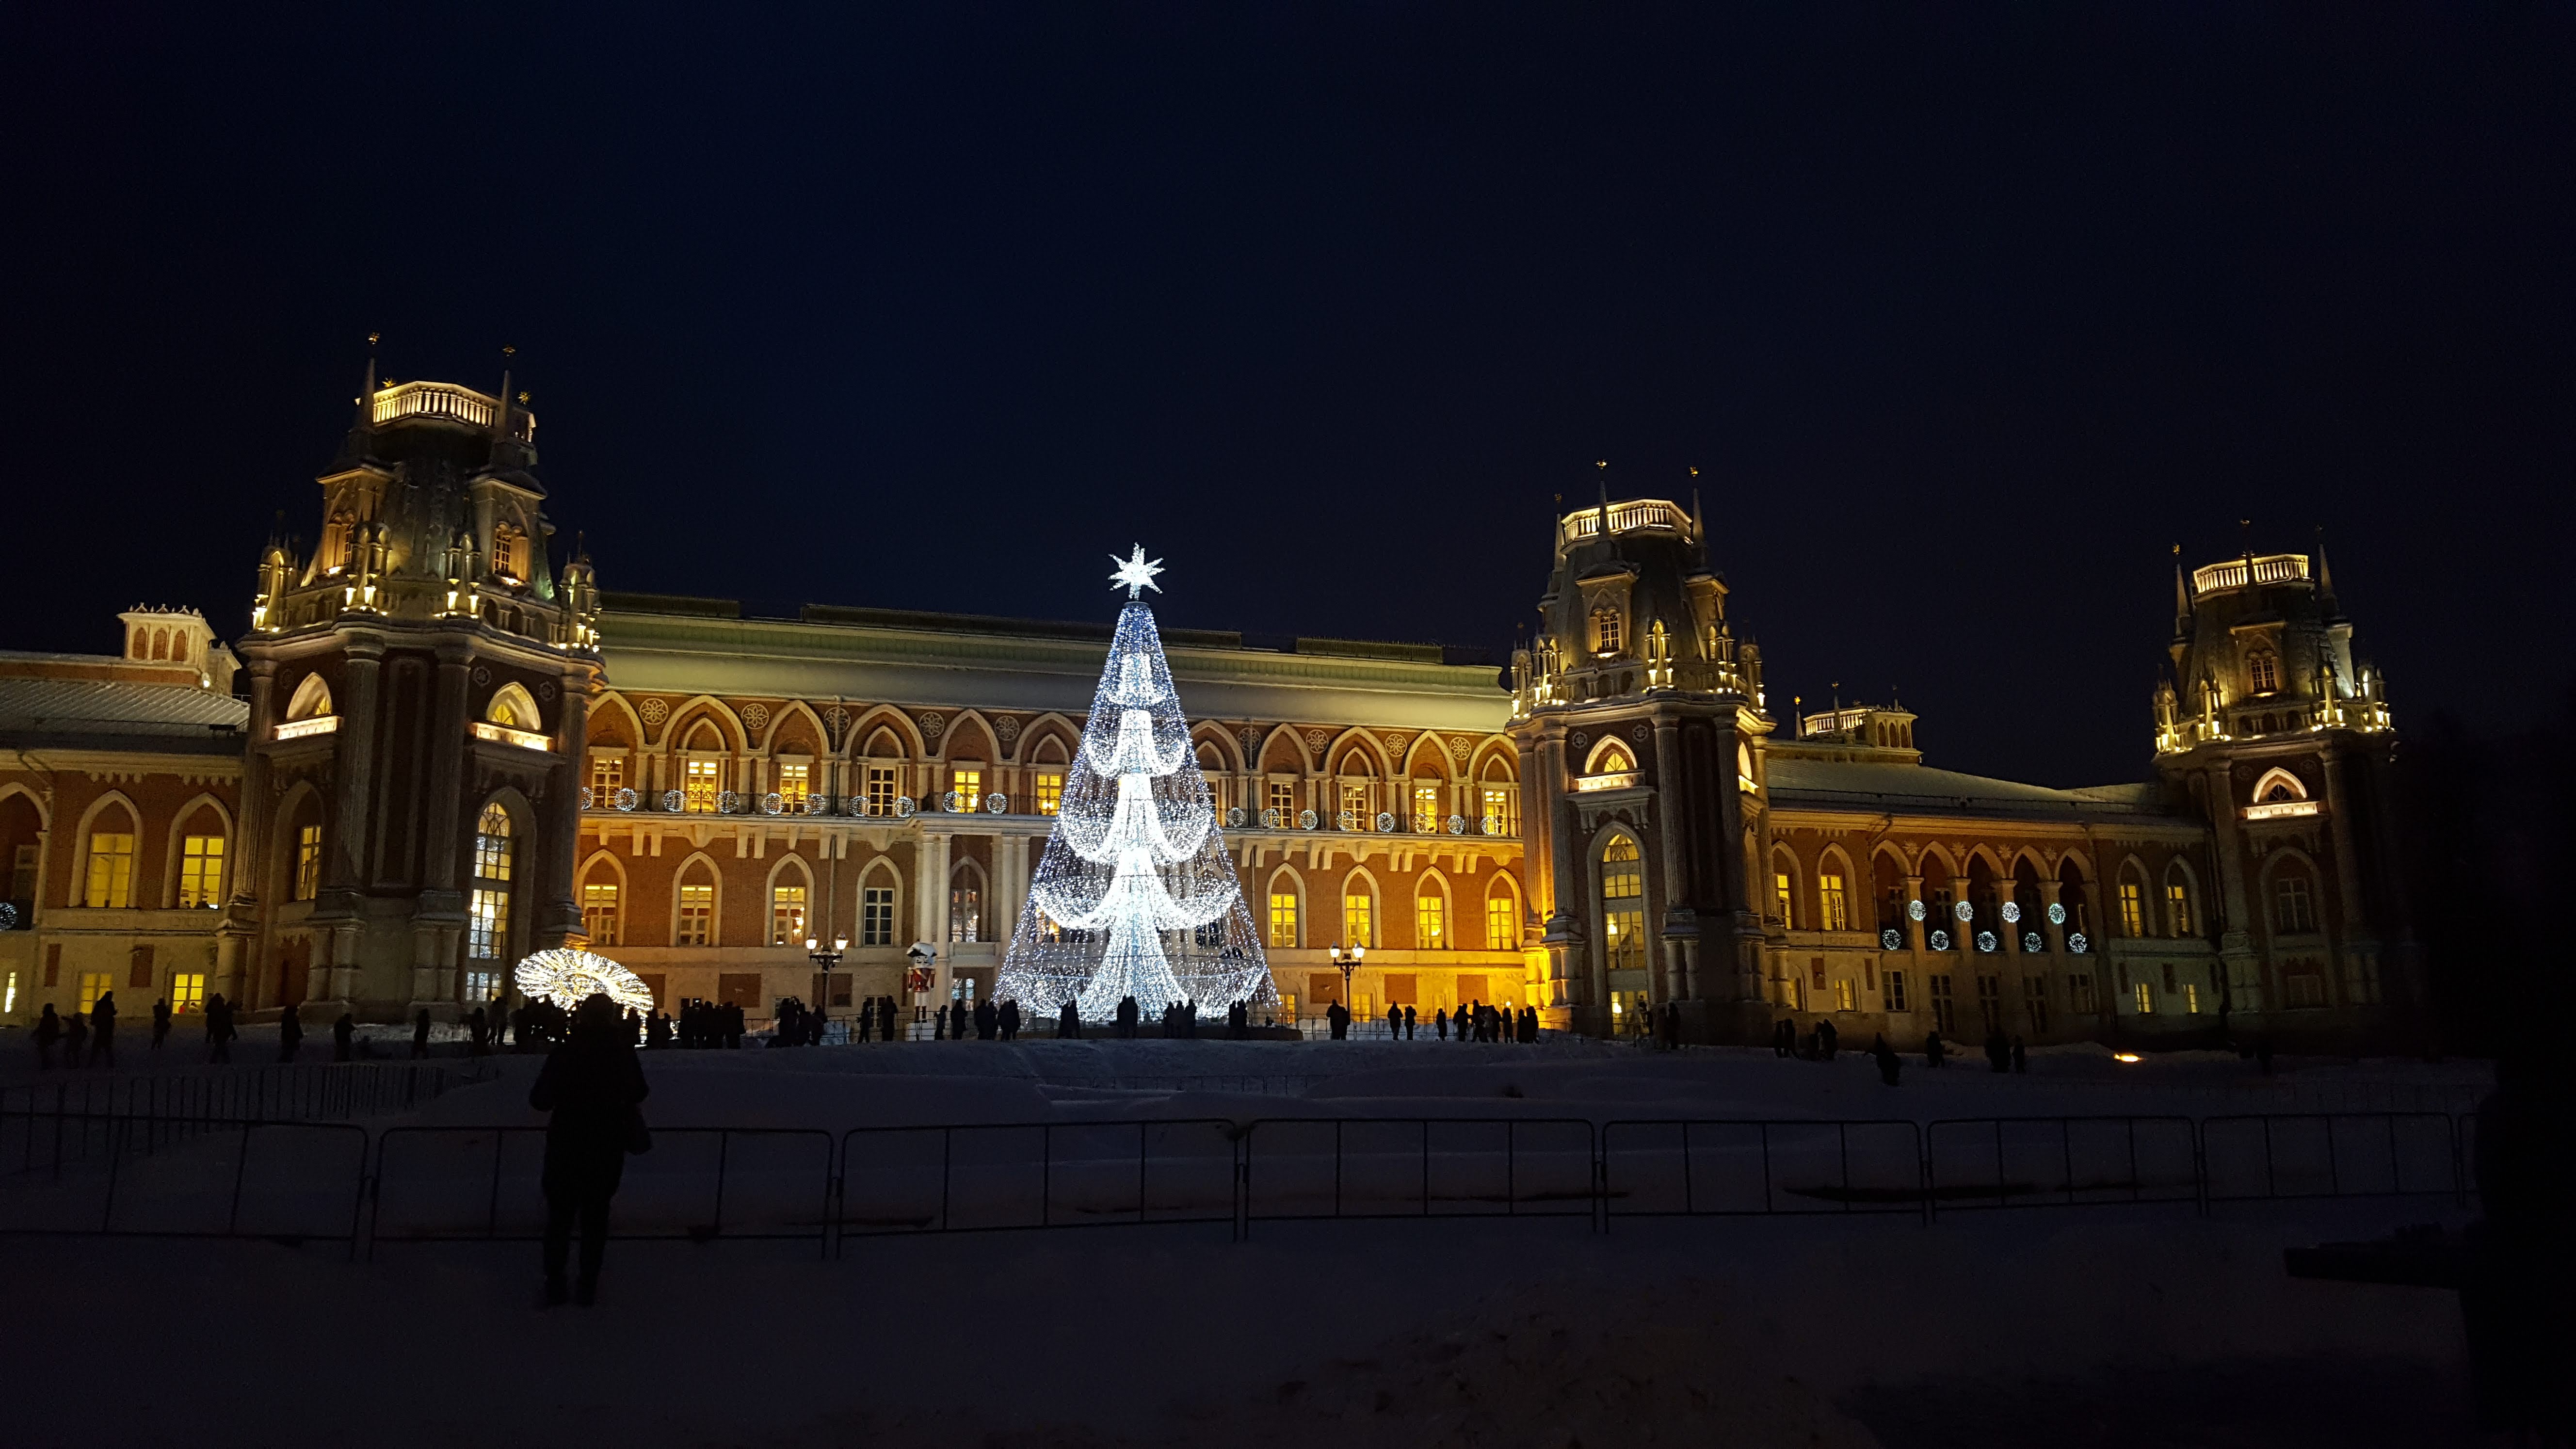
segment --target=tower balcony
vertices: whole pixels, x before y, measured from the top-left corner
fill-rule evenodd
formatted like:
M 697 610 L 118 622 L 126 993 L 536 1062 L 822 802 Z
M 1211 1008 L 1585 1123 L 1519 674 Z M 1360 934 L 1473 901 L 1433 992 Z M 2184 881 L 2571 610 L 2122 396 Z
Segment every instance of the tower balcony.
M 382 388 L 373 395 L 371 419 L 378 426 L 414 419 L 447 421 L 489 431 L 500 406 L 498 399 L 453 383 L 415 381 Z M 510 414 L 511 430 L 522 441 L 533 443 L 534 415 L 525 408 L 514 408 Z
M 1689 513 L 1677 505 L 1664 500 L 1631 500 L 1582 510 L 1565 515 L 1561 521 L 1560 546 L 1600 537 L 1605 531 L 1614 534 L 1651 529 L 1663 529 L 1687 535 L 1691 529 Z
M 2306 581 L 2310 579 L 2309 558 L 2301 554 L 2275 554 L 2234 559 L 2196 569 L 2191 577 L 2196 598 L 2254 585 Z

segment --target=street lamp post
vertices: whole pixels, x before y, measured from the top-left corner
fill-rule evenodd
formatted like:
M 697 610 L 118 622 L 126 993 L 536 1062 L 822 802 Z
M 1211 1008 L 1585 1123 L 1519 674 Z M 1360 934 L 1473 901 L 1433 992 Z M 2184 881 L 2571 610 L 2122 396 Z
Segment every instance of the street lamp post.
M 809 958 L 823 978 L 812 1008 L 823 1020 L 828 1020 L 829 974 L 844 958 L 848 942 L 846 938 L 835 938 L 827 950 L 817 938 L 809 938 L 804 942 Z
M 1355 945 L 1347 947 L 1337 944 L 1330 948 L 1330 958 L 1343 977 L 1343 992 L 1340 1004 L 1347 1015 L 1351 1012 L 1352 994 L 1352 978 L 1364 959 L 1366 947 Z

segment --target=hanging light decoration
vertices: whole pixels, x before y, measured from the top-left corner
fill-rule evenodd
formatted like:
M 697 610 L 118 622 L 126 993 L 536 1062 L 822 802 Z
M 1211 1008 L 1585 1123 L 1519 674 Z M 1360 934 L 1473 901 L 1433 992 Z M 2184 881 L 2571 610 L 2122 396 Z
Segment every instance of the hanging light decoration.
M 593 994 L 606 994 L 622 1009 L 649 1014 L 658 1006 L 651 991 L 638 977 L 618 963 L 586 951 L 570 948 L 554 948 L 533 953 L 517 964 L 513 978 L 520 992 L 570 1011 Z

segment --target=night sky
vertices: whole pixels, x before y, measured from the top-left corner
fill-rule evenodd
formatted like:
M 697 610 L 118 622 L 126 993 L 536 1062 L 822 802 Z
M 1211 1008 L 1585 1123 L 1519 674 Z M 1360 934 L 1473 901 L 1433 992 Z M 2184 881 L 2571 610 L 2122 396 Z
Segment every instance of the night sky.
M 374 330 L 387 373 L 497 387 L 505 342 L 535 409 L 559 545 L 584 532 L 607 588 L 1107 620 L 1107 554 L 1137 542 L 1167 561 L 1167 625 L 1508 647 L 1544 584 L 1553 500 L 1616 496 L 1702 496 L 1739 631 L 1765 646 L 1775 706 L 1903 692 L 1931 763 L 2064 785 L 2141 777 L 2170 613 L 2172 557 L 2297 548 L 2326 527 L 2339 590 L 2407 725 L 2441 706 L 2500 729 L 2553 703 L 2576 655 L 2563 594 L 2576 458 L 2576 49 L 2568 6 L 2211 7 L 2143 5 L 1610 7 L 1589 18 L 1417 5 L 923 6 L 924 21 L 731 8 L 329 6 L 291 22 L 237 7 L 13 6 L 0 18 L 7 524 L 0 648 L 111 650 L 128 603 L 193 604 L 238 633 L 271 514 L 313 538 L 316 472 L 343 431 Z

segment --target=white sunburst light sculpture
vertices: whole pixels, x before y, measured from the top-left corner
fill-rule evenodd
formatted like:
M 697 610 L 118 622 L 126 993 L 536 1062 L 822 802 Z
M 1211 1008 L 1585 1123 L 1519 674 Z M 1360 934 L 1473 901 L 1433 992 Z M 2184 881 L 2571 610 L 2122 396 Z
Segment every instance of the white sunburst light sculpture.
M 1044 1012 L 1072 999 L 1085 1020 L 1107 1020 L 1130 995 L 1148 1015 L 1175 1000 L 1264 1003 L 1276 999 L 1265 956 L 1226 850 L 1209 790 L 1195 765 L 1193 748 L 1150 608 L 1138 600 L 1162 568 L 1137 548 L 1118 564 L 1112 583 L 1129 591 L 1076 756 L 996 988 L 996 995 Z
M 571 1011 L 592 994 L 607 994 L 620 1009 L 649 1014 L 658 1006 L 651 992 L 641 979 L 613 960 L 573 948 L 554 948 L 533 953 L 518 963 L 513 977 L 521 993 Z

